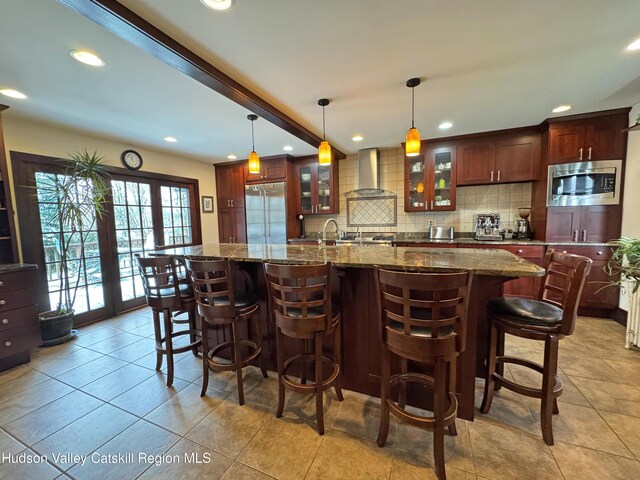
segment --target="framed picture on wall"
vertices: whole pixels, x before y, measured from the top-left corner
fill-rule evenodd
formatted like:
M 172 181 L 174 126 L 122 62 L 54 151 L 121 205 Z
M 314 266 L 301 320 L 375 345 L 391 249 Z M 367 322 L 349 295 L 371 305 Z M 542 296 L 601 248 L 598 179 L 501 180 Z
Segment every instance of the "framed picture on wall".
M 202 196 L 202 212 L 205 213 L 213 213 L 214 211 L 214 203 L 213 196 Z

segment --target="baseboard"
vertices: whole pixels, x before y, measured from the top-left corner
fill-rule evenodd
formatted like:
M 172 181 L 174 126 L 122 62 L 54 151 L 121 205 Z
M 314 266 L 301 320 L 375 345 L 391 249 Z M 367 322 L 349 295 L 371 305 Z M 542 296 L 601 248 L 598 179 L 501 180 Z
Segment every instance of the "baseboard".
M 626 327 L 627 323 L 627 319 L 628 313 L 626 310 L 620 308 L 616 308 L 613 313 L 611 318 L 617 322 L 618 323 Z

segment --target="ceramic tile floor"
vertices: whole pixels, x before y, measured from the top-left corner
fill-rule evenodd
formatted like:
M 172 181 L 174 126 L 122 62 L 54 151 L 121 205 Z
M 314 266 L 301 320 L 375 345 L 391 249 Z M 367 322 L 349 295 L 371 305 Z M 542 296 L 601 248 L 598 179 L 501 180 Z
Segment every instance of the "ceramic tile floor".
M 177 479 L 181 478 L 234 479 L 433 479 L 431 433 L 392 421 L 387 447 L 380 449 L 375 444 L 378 426 L 379 400 L 348 391 L 342 403 L 331 392 L 325 399 L 326 434 L 320 438 L 315 431 L 313 398 L 290 393 L 282 420 L 274 417 L 277 394 L 275 375 L 265 381 L 257 370 L 248 369 L 245 374 L 246 406 L 238 407 L 234 373 L 212 373 L 207 397 L 200 398 L 201 361 L 187 353 L 178 357 L 174 387 L 166 388 L 163 373 L 155 373 L 150 311 L 143 309 L 81 329 L 78 338 L 64 345 L 34 351 L 32 363 L 0 374 L 0 456 L 23 454 L 47 458 L 47 463 L 4 463 L 0 468 L 0 479 Z M 446 461 L 449 480 L 550 479 L 640 479 L 640 353 L 623 349 L 624 329 L 613 321 L 580 317 L 574 335 L 560 342 L 560 367 L 566 390 L 559 400 L 561 414 L 553 418 L 556 446 L 548 447 L 542 441 L 536 402 L 504 390 L 497 394 L 490 414 L 478 414 L 475 422 L 458 421 L 458 437 L 446 437 Z M 541 359 L 542 345 L 508 337 L 507 350 L 527 358 Z M 70 456 L 97 453 L 103 461 L 110 455 L 134 453 L 115 463 L 84 462 Z M 536 382 L 536 375 L 514 366 L 506 373 L 521 382 Z M 479 379 L 477 406 L 481 397 L 482 383 Z M 165 460 L 157 466 L 154 459 Z

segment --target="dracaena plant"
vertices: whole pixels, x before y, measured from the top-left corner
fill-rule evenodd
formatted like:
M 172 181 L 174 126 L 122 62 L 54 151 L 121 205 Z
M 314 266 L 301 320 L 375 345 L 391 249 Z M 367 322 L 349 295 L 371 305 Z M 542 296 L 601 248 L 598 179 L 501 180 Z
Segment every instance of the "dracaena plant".
M 640 289 L 640 239 L 634 239 L 627 237 L 623 237 L 607 242 L 609 246 L 616 247 L 607 266 L 606 270 L 609 275 L 615 276 L 619 275 L 620 279 L 612 282 L 613 285 L 617 285 L 622 287 L 629 286 L 634 294 Z
M 38 172 L 37 177 L 37 195 L 43 222 L 43 231 L 61 232 L 52 239 L 59 256 L 59 266 L 57 274 L 59 285 L 59 292 L 56 308 L 52 309 L 51 316 L 72 312 L 82 277 L 80 267 L 85 261 L 85 249 L 91 236 L 95 234 L 96 222 L 104 215 L 109 187 L 103 157 L 96 152 L 90 153 L 84 149 L 70 154 L 68 163 L 63 173 L 48 173 Z

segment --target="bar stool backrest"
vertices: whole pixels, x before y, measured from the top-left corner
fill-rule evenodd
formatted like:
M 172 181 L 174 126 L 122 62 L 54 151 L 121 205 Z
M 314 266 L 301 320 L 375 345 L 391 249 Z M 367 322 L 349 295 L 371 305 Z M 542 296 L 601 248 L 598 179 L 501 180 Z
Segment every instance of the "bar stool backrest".
M 377 293 L 378 309 L 380 313 L 382 340 L 391 351 L 405 358 L 423 362 L 430 362 L 436 357 L 454 358 L 465 349 L 468 305 L 473 273 L 468 271 L 440 273 L 418 273 L 388 270 L 376 267 L 374 273 Z
M 275 322 L 285 335 L 296 338 L 312 338 L 317 333 L 327 330 L 330 326 L 332 314 L 330 279 L 331 263 L 306 265 L 283 265 L 264 262 L 264 268 L 270 303 L 270 308 L 274 313 Z
M 180 307 L 180 299 L 179 280 L 177 274 L 175 260 L 172 256 L 165 256 L 143 257 L 139 254 L 135 255 L 143 285 L 148 306 L 152 308 L 165 308 L 176 309 Z
M 549 249 L 545 256 L 544 262 L 545 274 L 542 280 L 537 299 L 557 306 L 563 310 L 562 324 L 560 328 L 562 335 L 572 335 L 574 328 L 580 299 L 587 275 L 590 271 L 592 260 L 584 256 L 560 252 Z
M 221 323 L 228 323 L 228 319 L 234 318 L 236 314 L 235 302 L 230 264 L 229 259 L 202 260 L 187 259 L 186 264 L 200 315 L 206 317 L 209 322 L 215 323 L 215 319 L 219 319 Z

